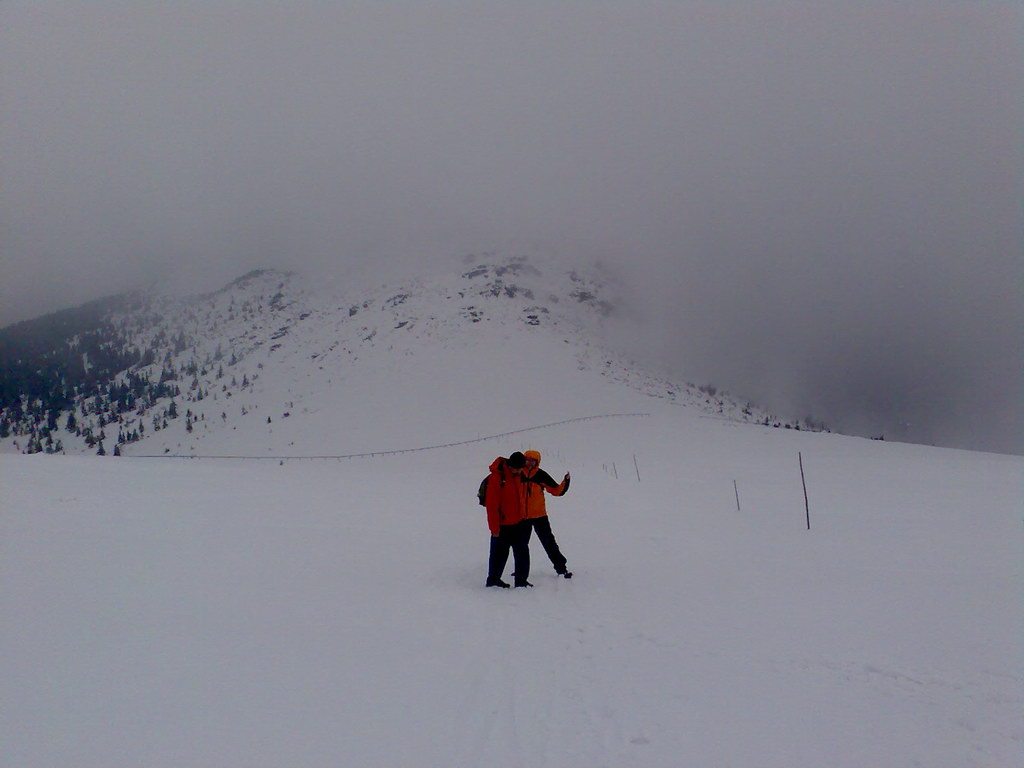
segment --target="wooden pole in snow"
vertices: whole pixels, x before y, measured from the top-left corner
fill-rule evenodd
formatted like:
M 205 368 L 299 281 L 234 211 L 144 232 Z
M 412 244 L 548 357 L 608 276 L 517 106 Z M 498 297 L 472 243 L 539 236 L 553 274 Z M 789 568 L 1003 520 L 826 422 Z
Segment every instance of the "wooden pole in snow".
M 804 470 L 802 460 L 802 453 L 798 453 L 800 466 L 801 476 L 805 501 L 805 506 L 807 530 L 809 531 L 811 528 L 809 513 L 809 505 Z

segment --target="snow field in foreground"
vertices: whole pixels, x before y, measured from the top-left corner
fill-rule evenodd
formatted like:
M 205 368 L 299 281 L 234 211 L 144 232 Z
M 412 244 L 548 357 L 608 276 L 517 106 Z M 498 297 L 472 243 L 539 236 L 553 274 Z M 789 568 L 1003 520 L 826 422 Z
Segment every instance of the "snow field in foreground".
M 0 680 L 0 764 L 15 766 L 470 766 L 1013 766 L 1024 748 L 1020 682 L 1021 579 L 1020 458 L 736 426 L 665 407 L 650 418 L 584 422 L 456 448 L 342 462 L 278 462 L 0 456 Z M 484 589 L 487 530 L 474 490 L 494 456 L 533 447 L 552 476 L 573 472 L 571 492 L 548 502 L 553 528 L 577 578 L 558 581 L 537 542 L 532 544 L 534 590 Z M 806 532 L 797 451 L 806 468 L 813 530 Z

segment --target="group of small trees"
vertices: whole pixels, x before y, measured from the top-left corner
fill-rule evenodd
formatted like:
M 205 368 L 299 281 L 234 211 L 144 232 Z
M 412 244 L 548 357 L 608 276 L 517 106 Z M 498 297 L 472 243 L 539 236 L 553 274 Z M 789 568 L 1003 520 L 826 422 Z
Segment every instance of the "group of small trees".
M 86 446 L 105 456 L 109 425 L 117 425 L 115 447 L 143 439 L 148 422 L 154 432 L 164 429 L 178 414 L 177 397 L 196 403 L 210 397 L 210 388 L 201 382 L 226 378 L 225 366 L 238 362 L 233 351 L 228 362 L 220 346 L 204 358 L 193 353 L 185 363 L 178 362 L 190 350 L 191 339 L 183 332 L 171 334 L 159 329 L 140 350 L 132 341 L 132 332 L 95 315 L 112 307 L 101 302 L 90 311 L 70 311 L 0 330 L 0 438 L 25 438 L 18 444 L 27 453 L 61 453 L 64 449 L 60 428 L 82 439 Z M 190 379 L 192 384 L 184 398 L 179 382 Z M 197 418 L 191 415 L 187 419 L 189 429 Z M 242 387 L 250 386 L 247 375 L 243 377 Z M 164 409 L 156 406 L 171 399 Z

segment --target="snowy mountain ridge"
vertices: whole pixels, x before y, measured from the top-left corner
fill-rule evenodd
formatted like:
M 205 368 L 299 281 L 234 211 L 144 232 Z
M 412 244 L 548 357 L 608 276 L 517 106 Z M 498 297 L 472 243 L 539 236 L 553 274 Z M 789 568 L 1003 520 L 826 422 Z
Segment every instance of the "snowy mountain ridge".
M 808 424 L 789 423 L 709 388 L 670 381 L 607 349 L 599 340 L 601 327 L 616 311 L 613 280 L 596 270 L 559 270 L 525 257 L 499 258 L 465 257 L 460 269 L 447 274 L 386 284 L 374 290 L 354 292 L 277 270 L 255 270 L 208 295 L 180 298 L 152 290 L 117 298 L 101 315 L 87 351 L 72 363 L 84 384 L 65 384 L 60 398 L 52 394 L 52 381 L 68 371 L 48 373 L 49 397 L 32 398 L 33 387 L 3 409 L 0 450 L 30 452 L 203 454 L 215 450 L 249 451 L 274 446 L 278 449 L 378 450 L 375 440 L 362 447 L 336 437 L 379 434 L 388 415 L 424 422 L 423 440 L 437 439 L 435 420 L 425 413 L 443 413 L 443 424 L 462 423 L 464 433 L 591 415 L 564 411 L 574 388 L 600 382 L 732 420 L 807 430 Z M 510 419 L 487 421 L 493 406 L 479 399 L 490 375 L 505 368 L 520 391 L 536 389 L 538 398 L 559 404 L 552 410 L 519 407 Z M 407 365 L 436 367 L 436 390 L 401 393 L 402 382 L 419 381 L 402 370 Z M 82 332 L 52 344 L 64 354 L 84 347 Z M 274 423 L 289 418 L 286 443 L 271 437 Z M 450 415 L 470 403 L 462 420 Z M 395 398 L 421 406 L 408 411 Z M 445 439 L 461 438 L 449 429 Z

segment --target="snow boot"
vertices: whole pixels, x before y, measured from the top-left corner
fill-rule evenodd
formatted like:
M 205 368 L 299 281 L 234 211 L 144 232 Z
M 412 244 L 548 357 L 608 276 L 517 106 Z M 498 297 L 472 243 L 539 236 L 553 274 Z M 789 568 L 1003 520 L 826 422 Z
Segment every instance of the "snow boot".
M 516 588 L 525 587 L 532 587 L 535 586 L 531 583 L 527 581 L 518 581 L 514 584 Z
M 561 569 L 556 571 L 557 575 L 561 576 L 566 579 L 571 579 L 573 575 L 572 572 L 568 571 L 564 567 Z
M 491 587 L 510 588 L 509 584 L 500 579 L 492 579 L 488 578 L 486 582 L 486 587 Z

